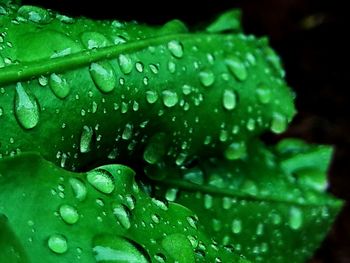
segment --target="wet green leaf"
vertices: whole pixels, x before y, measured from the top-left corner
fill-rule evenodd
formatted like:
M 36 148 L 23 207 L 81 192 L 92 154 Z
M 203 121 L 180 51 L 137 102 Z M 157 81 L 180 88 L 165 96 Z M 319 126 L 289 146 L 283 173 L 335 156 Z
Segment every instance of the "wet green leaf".
M 142 160 L 146 151 L 155 153 L 152 137 L 164 133 L 162 155 L 157 157 L 157 163 L 180 166 L 196 157 L 220 157 L 235 142 L 244 142 L 266 131 L 283 132 L 295 113 L 292 94 L 280 73 L 282 69 L 277 56 L 268 46 L 266 40 L 230 31 L 238 27 L 239 12 L 235 10 L 227 12 L 214 23 L 209 31 L 197 32 L 189 31 L 183 23 L 174 20 L 161 27 L 152 27 L 133 22 L 127 23 L 120 21 L 98 21 L 85 18 L 71 18 L 37 7 L 27 6 L 6 8 L 7 14 L 0 16 L 3 34 L 0 51 L 1 66 L 0 71 L 0 120 L 1 132 L 0 157 L 27 151 L 38 151 L 47 159 L 69 170 L 83 169 L 88 165 L 103 163 L 109 159 L 119 163 L 135 162 L 149 164 L 148 160 Z M 260 92 L 255 89 L 260 86 L 265 88 Z
M 181 205 L 149 197 L 134 180 L 134 171 L 126 166 L 118 165 L 105 165 L 85 173 L 73 173 L 59 168 L 35 154 L 25 154 L 18 157 L 11 157 L 1 160 L 0 165 L 0 214 L 5 214 L 7 218 L 0 216 L 0 255 L 10 259 L 5 262 L 41 262 L 43 258 L 47 262 L 175 262 L 215 262 L 249 262 L 233 254 L 231 250 L 212 242 L 194 213 Z
M 246 156 L 239 160 L 229 161 L 214 159 L 203 161 L 191 169 L 176 173 L 169 173 L 173 177 L 157 183 L 160 187 L 156 187 L 156 196 L 180 203 L 194 211 L 199 216 L 199 222 L 205 226 L 207 233 L 221 245 L 232 245 L 237 253 L 241 253 L 254 262 L 304 262 L 312 256 L 313 252 L 320 244 L 342 206 L 342 202 L 336 199 L 325 192 L 326 172 L 325 167 L 317 162 L 329 163 L 331 148 L 327 146 L 308 145 L 299 140 L 291 139 L 282 140 L 276 147 L 271 149 L 258 142 L 251 142 L 247 147 Z M 299 171 L 305 171 L 302 178 Z M 313 178 L 314 173 L 319 177 Z

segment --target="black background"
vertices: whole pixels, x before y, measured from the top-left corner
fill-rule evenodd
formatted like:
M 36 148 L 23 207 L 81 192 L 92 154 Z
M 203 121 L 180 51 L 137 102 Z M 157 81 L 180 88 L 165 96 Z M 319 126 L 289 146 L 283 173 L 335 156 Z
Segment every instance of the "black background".
M 155 24 L 161 24 L 171 19 L 180 19 L 190 26 L 212 19 L 221 12 L 234 7 L 242 8 L 243 14 L 243 23 L 245 32 L 259 36 L 267 35 L 273 48 L 280 54 L 287 73 L 287 80 L 296 92 L 297 96 L 296 102 L 299 113 L 293 122 L 286 135 L 300 137 L 310 142 L 334 145 L 336 150 L 330 172 L 330 192 L 345 200 L 350 201 L 350 178 L 348 174 L 350 163 L 349 157 L 350 129 L 348 114 L 350 81 L 349 52 L 350 44 L 346 37 L 349 33 L 349 29 L 346 25 L 346 14 L 349 10 L 344 6 L 347 1 L 335 0 L 270 0 L 212 1 L 206 0 L 198 1 L 172 0 L 159 3 L 150 1 L 115 1 L 99 0 L 92 3 L 81 0 L 52 0 L 48 1 L 40 0 L 22 1 L 26 4 L 36 4 L 75 16 L 82 15 L 102 19 L 110 18 L 122 20 L 135 20 L 146 23 Z M 350 263 L 350 209 L 348 201 L 329 235 L 310 262 L 315 263 Z

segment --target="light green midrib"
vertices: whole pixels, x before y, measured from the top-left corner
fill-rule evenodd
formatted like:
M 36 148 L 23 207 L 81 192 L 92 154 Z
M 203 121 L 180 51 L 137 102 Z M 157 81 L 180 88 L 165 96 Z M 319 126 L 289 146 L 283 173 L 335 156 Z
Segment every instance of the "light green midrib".
M 303 203 L 291 200 L 283 200 L 275 198 L 269 197 L 250 196 L 244 193 L 234 192 L 230 190 L 215 188 L 209 186 L 199 185 L 194 184 L 183 181 L 175 180 L 171 179 L 167 179 L 162 181 L 155 181 L 155 184 L 165 185 L 169 187 L 174 187 L 185 190 L 191 192 L 200 192 L 206 194 L 210 194 L 215 196 L 228 197 L 234 198 L 239 200 L 243 200 L 257 202 L 264 202 L 279 203 L 289 205 L 293 205 L 303 207 L 318 207 L 329 206 L 335 209 L 340 209 L 344 203 L 341 200 L 337 199 L 332 196 L 327 194 L 328 193 L 323 193 L 323 195 L 327 195 L 327 200 L 320 202 L 314 201 L 316 202 L 309 202 Z
M 119 55 L 139 51 L 148 47 L 163 44 L 172 40 L 185 40 L 189 38 L 193 38 L 194 34 L 172 34 L 163 36 L 153 37 L 141 40 L 137 40 L 132 42 L 100 48 L 93 50 L 87 50 L 61 57 L 37 60 L 4 67 L 5 68 L 0 69 L 0 86 L 15 82 L 21 81 L 52 73 L 58 73 L 85 66 L 93 62 L 115 58 Z M 199 37 L 208 36 L 206 33 L 201 35 L 197 34 L 196 36 Z M 210 36 L 215 36 L 214 34 L 210 34 Z

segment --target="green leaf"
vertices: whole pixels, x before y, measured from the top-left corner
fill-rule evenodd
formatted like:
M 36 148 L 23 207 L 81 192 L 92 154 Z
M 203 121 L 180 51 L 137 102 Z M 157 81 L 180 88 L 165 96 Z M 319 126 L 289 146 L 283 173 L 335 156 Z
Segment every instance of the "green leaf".
M 226 158 L 223 153 L 232 151 L 231 143 L 238 142 L 243 144 L 265 131 L 270 130 L 276 133 L 283 132 L 294 115 L 293 95 L 282 77 L 283 72 L 277 56 L 269 47 L 266 40 L 240 34 L 227 33 L 191 32 L 181 22 L 174 20 L 161 27 L 152 27 L 140 24 L 115 21 L 97 21 L 84 18 L 70 18 L 36 6 L 8 7 L 7 14 L 0 17 L 4 30 L 3 40 L 0 44 L 0 118 L 1 134 L 0 157 L 28 151 L 40 152 L 45 158 L 69 170 L 81 169 L 107 162 L 132 163 L 154 166 L 182 166 L 197 158 L 216 157 Z M 161 155 L 152 157 L 158 163 L 149 163 L 148 159 L 141 160 L 146 150 Z M 237 11 L 230 11 L 221 18 L 227 20 L 237 16 Z M 161 153 L 151 148 L 158 149 L 157 142 L 163 146 Z M 151 139 L 161 137 L 162 141 Z M 237 158 L 230 154 L 227 158 Z
M 26 153 L 16 157 L 5 158 L 0 163 L 0 213 L 5 214 L 9 220 L 0 217 L 0 235 L 1 255 L 8 255 L 14 247 L 17 254 L 10 255 L 20 257 L 22 261 L 10 261 L 14 262 L 41 262 L 44 258 L 46 262 L 158 262 L 215 262 L 249 262 L 231 253 L 233 251 L 213 243 L 206 235 L 195 214 L 181 205 L 149 197 L 134 181 L 134 173 L 130 168 L 120 165 L 105 165 L 85 173 L 72 173 L 57 167 L 35 154 Z M 24 254 L 28 255 L 28 260 L 25 259 Z
M 226 11 L 226 12 L 222 14 L 207 27 L 206 30 L 207 31 L 211 33 L 230 32 L 240 32 L 242 31 L 241 18 L 241 10 L 237 9 L 233 9 L 233 10 Z
M 168 173 L 173 177 L 163 181 L 154 182 L 160 186 L 155 188 L 156 196 L 180 203 L 194 211 L 210 236 L 218 243 L 224 245 L 232 245 L 237 253 L 241 253 L 254 262 L 305 262 L 322 241 L 342 206 L 341 202 L 318 188 L 315 192 L 315 184 L 301 180 L 299 175 L 286 172 L 285 165 L 286 159 L 281 150 L 293 149 L 293 154 L 298 157 L 289 157 L 300 170 L 308 169 L 305 179 L 315 171 L 320 171 L 318 165 L 310 166 L 311 162 L 306 162 L 300 155 L 312 156 L 313 160 L 322 160 L 329 163 L 329 147 L 313 145 L 307 145 L 303 142 L 288 139 L 280 142 L 274 149 L 266 148 L 261 142 L 254 141 L 249 144 L 246 157 L 231 162 L 217 159 L 203 160 L 196 166 L 181 173 Z M 305 145 L 302 151 L 296 145 L 292 147 L 293 143 Z

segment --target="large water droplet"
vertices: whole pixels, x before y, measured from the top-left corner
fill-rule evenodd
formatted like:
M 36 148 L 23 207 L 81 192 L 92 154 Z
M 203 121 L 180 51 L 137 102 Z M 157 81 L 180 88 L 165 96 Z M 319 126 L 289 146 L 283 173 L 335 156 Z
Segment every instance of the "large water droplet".
M 58 234 L 54 234 L 50 236 L 48 240 L 48 247 L 54 252 L 58 254 L 62 254 L 64 253 L 68 250 L 68 246 L 66 238 L 62 235 Z
M 81 201 L 85 200 L 87 192 L 87 190 L 85 184 L 79 179 L 74 178 L 70 178 L 69 181 L 70 184 L 72 188 L 75 198 L 76 198 L 80 201 Z
M 143 157 L 146 162 L 150 164 L 155 164 L 159 162 L 163 157 L 165 154 L 166 148 L 165 144 L 166 138 L 166 134 L 164 133 L 158 133 L 152 137 L 147 145 L 143 154 Z
M 133 134 L 133 125 L 131 123 L 127 123 L 125 126 L 124 130 L 122 134 L 122 139 L 126 140 L 130 140 Z
M 161 92 L 163 93 L 162 94 L 163 102 L 166 107 L 171 107 L 175 106 L 178 102 L 178 96 L 176 92 L 175 91 L 165 90 Z
M 93 134 L 93 130 L 92 128 L 87 126 L 83 126 L 82 132 L 80 140 L 80 152 L 82 153 L 86 153 L 90 151 L 91 151 L 91 147 Z
M 22 5 L 18 10 L 18 15 L 23 18 L 36 23 L 42 24 L 46 24 L 50 22 L 51 20 L 51 15 L 49 11 L 45 9 L 39 7 L 27 5 Z
M 21 83 L 17 83 L 16 87 L 15 104 L 15 115 L 19 123 L 23 128 L 27 129 L 31 129 L 35 127 L 38 123 L 39 121 L 39 106 L 35 96 L 25 90 Z
M 303 215 L 301 209 L 300 209 L 296 207 L 291 207 L 290 212 L 289 222 L 289 226 L 294 230 L 298 230 L 302 225 L 303 221 Z
M 170 52 L 173 56 L 177 58 L 181 58 L 183 55 L 183 47 L 181 43 L 175 40 L 168 42 L 168 48 Z
M 232 222 L 231 229 L 234 234 L 237 234 L 241 232 L 242 228 L 242 224 L 241 220 L 237 219 L 234 219 Z
M 59 212 L 62 219 L 68 224 L 75 224 L 79 219 L 79 215 L 77 210 L 73 207 L 69 205 L 61 205 L 59 209 Z
M 118 58 L 118 60 L 119 66 L 121 70 L 124 74 L 128 74 L 132 71 L 133 67 L 132 61 L 130 57 L 127 55 L 120 54 Z
M 126 229 L 128 229 L 131 227 L 130 218 L 130 213 L 125 206 L 121 204 L 118 204 L 113 206 L 113 213 L 116 217 L 121 226 L 122 226 Z
M 235 92 L 231 90 L 225 89 L 224 91 L 222 100 L 224 108 L 228 110 L 233 110 L 236 106 L 237 101 L 235 100 L 237 99 L 236 96 Z
M 70 86 L 65 78 L 64 78 L 60 75 L 54 73 L 50 75 L 49 82 L 50 87 L 55 96 L 61 99 L 63 99 L 68 96 L 68 95 L 70 91 Z
M 101 235 L 94 238 L 93 243 L 93 251 L 96 262 L 100 262 L 131 263 L 149 263 L 150 261 L 148 260 L 149 256 L 147 255 L 146 251 L 143 250 L 141 245 L 135 244 L 134 242 L 124 238 L 113 235 Z
M 270 128 L 273 133 L 279 134 L 285 131 L 287 127 L 287 121 L 285 116 L 279 113 L 275 112 L 272 117 L 271 126 Z
M 227 147 L 227 148 L 224 153 L 225 157 L 229 160 L 233 160 L 240 159 L 245 157 L 247 153 L 246 150 L 246 144 L 243 142 L 236 142 L 231 144 Z
M 151 104 L 155 103 L 158 99 L 158 95 L 155 91 L 149 90 L 147 91 L 146 92 L 146 98 L 147 102 Z
M 109 63 L 110 62 L 100 62 L 98 63 L 92 63 L 90 66 L 90 73 L 93 80 L 95 84 L 101 91 L 106 93 L 110 92 L 116 87 L 117 81 L 117 80 L 112 67 Z
M 225 60 L 226 64 L 231 72 L 239 81 L 245 81 L 248 75 L 247 70 L 245 66 L 241 60 L 237 57 L 233 56 L 230 56 Z
M 86 48 L 91 49 L 97 48 L 104 47 L 108 46 L 109 42 L 109 41 L 105 36 L 100 33 L 96 32 L 92 32 L 86 31 L 88 32 L 84 32 L 81 37 L 82 42 Z
M 107 171 L 103 169 L 96 169 L 89 171 L 87 174 L 87 179 L 90 184 L 95 188 L 101 192 L 107 194 L 109 194 L 113 192 L 115 188 L 114 177 Z
M 271 98 L 271 91 L 266 85 L 262 84 L 261 85 L 260 84 L 256 90 L 256 93 L 259 101 L 264 104 L 266 104 L 270 102 Z
M 212 85 L 213 85 L 214 81 L 215 81 L 215 77 L 214 73 L 210 70 L 204 70 L 199 73 L 199 77 L 200 81 L 203 86 L 208 87 Z

